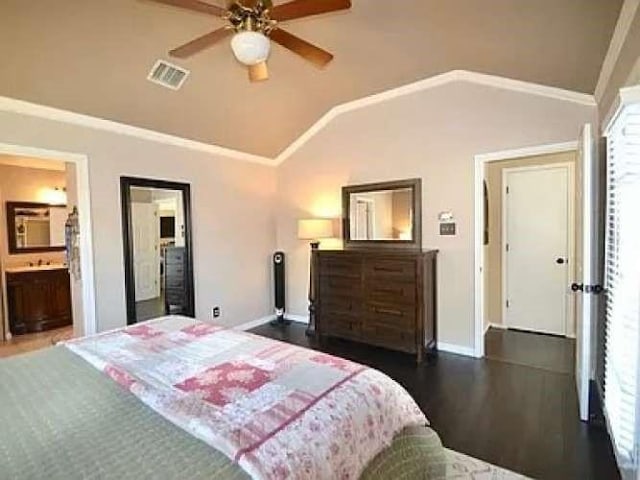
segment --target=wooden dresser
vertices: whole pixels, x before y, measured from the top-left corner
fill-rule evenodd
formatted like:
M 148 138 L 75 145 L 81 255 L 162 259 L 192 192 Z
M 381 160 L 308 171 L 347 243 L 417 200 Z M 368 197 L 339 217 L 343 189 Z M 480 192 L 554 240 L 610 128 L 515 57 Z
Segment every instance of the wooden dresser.
M 425 349 L 436 349 L 436 250 L 415 252 L 411 251 L 372 249 L 368 250 L 318 250 L 314 252 L 315 276 L 315 294 L 316 330 L 319 335 L 344 338 L 417 355 L 417 361 L 421 362 Z
M 164 258 L 165 301 L 165 310 L 167 314 L 185 314 L 189 311 L 188 280 L 187 274 L 188 270 L 186 263 L 187 259 L 186 250 L 184 247 L 178 247 L 172 246 L 165 249 Z

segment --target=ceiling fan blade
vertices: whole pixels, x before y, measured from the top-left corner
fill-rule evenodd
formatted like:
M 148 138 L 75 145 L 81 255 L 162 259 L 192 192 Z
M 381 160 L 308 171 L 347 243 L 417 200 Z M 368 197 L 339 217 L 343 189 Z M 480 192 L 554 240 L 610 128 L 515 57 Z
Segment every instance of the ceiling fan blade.
M 270 32 L 270 38 L 276 42 L 319 67 L 323 67 L 329 63 L 333 58 L 333 55 L 326 51 L 282 29 L 278 28 Z
M 249 78 L 251 82 L 258 82 L 268 80 L 269 76 L 268 68 L 266 61 L 258 64 L 254 65 L 248 67 Z
M 284 21 L 330 12 L 347 9 L 351 7 L 351 0 L 295 0 L 288 3 L 276 6 L 270 10 L 270 16 L 273 20 L 280 21 Z
M 211 46 L 233 33 L 232 29 L 225 27 L 223 27 L 195 39 L 185 44 L 170 51 L 169 55 L 179 58 L 186 58 Z
M 227 9 L 198 0 L 151 0 L 156 2 L 183 8 L 199 12 L 213 15 L 223 17 L 227 14 Z

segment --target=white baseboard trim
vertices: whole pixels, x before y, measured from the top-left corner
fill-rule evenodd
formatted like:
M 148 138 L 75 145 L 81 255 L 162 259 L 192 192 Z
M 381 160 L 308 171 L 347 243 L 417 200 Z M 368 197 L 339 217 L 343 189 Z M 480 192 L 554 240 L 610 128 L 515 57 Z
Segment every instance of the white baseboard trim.
M 271 315 L 267 316 L 232 327 L 235 331 L 236 330 L 246 331 L 268 323 L 276 318 L 274 313 Z M 309 324 L 309 320 L 308 316 L 302 315 L 294 315 L 286 314 L 285 318 L 294 322 L 305 324 Z
M 508 328 L 506 325 L 502 324 L 493 323 L 489 323 L 485 328 L 485 335 L 490 328 L 494 328 L 502 330 L 508 330 Z
M 246 331 L 257 327 L 267 323 L 274 319 L 276 315 L 270 315 L 248 322 L 233 327 L 234 330 L 239 330 Z
M 449 344 L 438 341 L 437 344 L 437 350 L 449 353 L 472 357 L 476 358 L 477 356 L 473 348 L 471 347 L 457 345 L 453 344 Z
M 308 315 L 301 315 L 285 314 L 285 318 L 293 321 L 296 322 L 304 324 L 309 324 L 309 319 Z

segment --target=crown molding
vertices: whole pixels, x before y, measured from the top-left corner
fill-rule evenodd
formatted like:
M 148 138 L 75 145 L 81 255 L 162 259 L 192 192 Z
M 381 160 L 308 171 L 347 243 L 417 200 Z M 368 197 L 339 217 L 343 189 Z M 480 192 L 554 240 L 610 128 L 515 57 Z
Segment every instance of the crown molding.
M 270 166 L 278 166 L 290 157 L 337 116 L 404 96 L 441 86 L 454 82 L 465 82 L 554 99 L 592 107 L 597 106 L 594 96 L 573 91 L 492 75 L 463 70 L 453 70 L 409 84 L 338 105 L 332 108 L 277 156 L 273 158 L 253 154 L 130 125 L 87 115 L 7 97 L 0 96 L 0 110 L 116 133 L 229 158 Z
M 270 158 L 176 136 L 118 122 L 33 103 L 8 97 L 0 96 L 0 111 L 4 111 L 51 120 L 134 137 L 142 139 L 215 155 L 220 155 L 226 158 L 273 166 L 275 161 Z
M 275 164 L 279 165 L 284 162 L 336 117 L 342 114 L 378 104 L 386 101 L 455 82 L 465 82 L 544 97 L 578 104 L 596 108 L 597 104 L 593 95 L 502 77 L 463 70 L 454 70 L 445 73 L 353 101 L 336 106 L 330 110 L 275 158 Z
M 634 85 L 636 86 L 625 87 L 620 89 L 619 94 L 616 99 L 610 110 L 604 119 L 602 123 L 605 127 L 603 131 L 605 136 L 609 136 L 613 126 L 618 118 L 626 107 L 633 104 L 640 105 L 640 85 Z
M 640 0 L 624 0 L 604 61 L 599 76 L 595 90 L 595 98 L 599 101 L 602 99 L 628 34 L 636 14 L 640 5 Z

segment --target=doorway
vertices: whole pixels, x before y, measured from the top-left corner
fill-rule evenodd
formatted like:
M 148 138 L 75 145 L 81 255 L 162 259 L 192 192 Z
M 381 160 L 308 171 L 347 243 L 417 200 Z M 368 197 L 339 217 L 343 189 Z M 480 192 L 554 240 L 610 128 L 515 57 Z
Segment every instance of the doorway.
M 50 277 L 51 283 L 60 279 L 59 288 L 51 288 L 45 291 L 54 294 L 56 309 L 47 309 L 48 315 L 30 308 L 37 314 L 21 320 L 34 320 L 26 330 L 42 331 L 49 327 L 56 327 L 62 313 L 72 319 L 73 327 L 64 327 L 63 331 L 49 330 L 42 333 L 22 335 L 13 339 L 8 316 L 7 281 L 2 282 L 0 318 L 2 322 L 0 341 L 4 339 L 5 353 L 23 352 L 43 347 L 72 336 L 81 336 L 96 333 L 97 329 L 95 306 L 95 297 L 88 159 L 86 155 L 49 150 L 32 147 L 0 143 L 0 155 L 5 166 L 36 172 L 53 171 L 61 172 L 64 177 L 53 182 L 50 172 L 42 184 L 36 182 L 36 176 L 28 173 L 27 181 L 22 184 L 16 182 L 8 184 L 4 190 L 4 200 L 35 201 L 54 207 L 55 213 L 49 215 L 49 234 L 38 239 L 38 247 L 33 247 L 28 236 L 28 227 L 20 223 L 25 219 L 14 217 L 19 222 L 15 226 L 15 237 L 11 243 L 8 233 L 0 238 L 3 255 L 1 264 L 3 278 L 11 269 L 18 289 L 20 280 L 29 288 L 25 273 L 35 276 L 41 273 Z M 73 228 L 62 234 L 65 221 Z M 39 245 L 46 236 L 51 246 Z M 0 215 L 3 225 L 9 226 L 8 219 Z M 68 279 L 66 285 L 62 280 L 65 274 Z M 18 238 L 23 232 L 27 238 Z M 52 249 L 51 245 L 63 245 Z M 2 175 L 5 181 L 9 180 L 6 175 Z M 56 227 L 61 221 L 63 226 Z M 28 335 L 38 336 L 32 339 Z M 41 173 L 38 178 L 45 178 Z M 3 213 L 9 210 L 2 208 Z
M 124 254 L 125 264 L 125 282 L 127 301 L 127 324 L 132 324 L 170 314 L 179 314 L 193 317 L 195 312 L 191 230 L 190 188 L 188 184 L 167 181 L 127 177 L 121 177 L 121 188 Z

